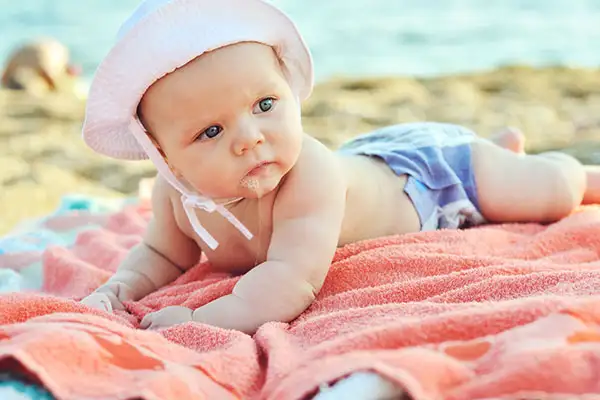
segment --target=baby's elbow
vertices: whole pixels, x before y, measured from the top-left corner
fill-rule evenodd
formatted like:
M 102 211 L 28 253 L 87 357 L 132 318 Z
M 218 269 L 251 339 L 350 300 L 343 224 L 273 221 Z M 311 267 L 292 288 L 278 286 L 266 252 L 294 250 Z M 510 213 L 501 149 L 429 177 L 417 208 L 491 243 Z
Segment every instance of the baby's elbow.
M 318 292 L 314 286 L 309 281 L 302 281 L 294 285 L 295 287 L 286 292 L 283 296 L 282 301 L 279 303 L 278 312 L 274 313 L 278 322 L 283 322 L 288 323 L 294 320 L 301 315 L 304 311 L 310 307 L 315 300 Z

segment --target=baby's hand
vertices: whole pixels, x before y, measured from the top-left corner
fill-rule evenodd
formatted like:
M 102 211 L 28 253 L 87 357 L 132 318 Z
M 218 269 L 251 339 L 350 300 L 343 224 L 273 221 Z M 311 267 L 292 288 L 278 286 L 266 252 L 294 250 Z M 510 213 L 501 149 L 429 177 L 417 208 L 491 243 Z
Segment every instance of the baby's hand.
M 191 321 L 193 320 L 192 316 L 193 310 L 180 306 L 170 306 L 146 315 L 142 320 L 140 324 L 140 328 L 145 329 L 154 329 L 163 328 Z
M 113 309 L 113 302 L 117 303 L 118 301 L 114 295 L 110 297 L 108 293 L 94 292 L 81 300 L 81 303 L 86 305 L 92 308 L 112 313 Z M 113 299 L 111 302 L 111 297 L 115 297 Z
M 80 301 L 82 303 L 90 307 L 111 313 L 115 310 L 124 310 L 123 301 L 132 299 L 131 288 L 126 284 L 119 282 L 111 282 L 102 286 Z

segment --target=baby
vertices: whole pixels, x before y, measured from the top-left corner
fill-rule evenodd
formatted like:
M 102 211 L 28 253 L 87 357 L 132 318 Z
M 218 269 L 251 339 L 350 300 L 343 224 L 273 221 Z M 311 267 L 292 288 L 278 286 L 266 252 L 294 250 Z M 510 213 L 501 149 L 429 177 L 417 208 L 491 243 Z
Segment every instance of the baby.
M 159 172 L 152 196 L 153 216 L 141 243 L 133 249 L 112 277 L 82 302 L 105 310 L 122 309 L 124 301 L 139 299 L 164 286 L 198 263 L 203 253 L 214 269 L 243 275 L 230 294 L 194 309 L 171 306 L 145 316 L 141 328 L 159 328 L 190 321 L 252 333 L 268 321 L 291 322 L 313 302 L 323 283 L 337 247 L 365 239 L 444 228 L 454 229 L 490 222 L 553 222 L 567 215 L 583 202 L 596 202 L 599 196 L 598 172 L 561 153 L 525 155 L 522 135 L 507 130 L 492 141 L 480 138 L 464 127 L 438 123 L 414 123 L 391 126 L 357 137 L 333 152 L 302 130 L 300 103 L 309 96 L 313 85 L 312 58 L 294 25 L 283 13 L 262 0 L 146 0 L 125 24 L 116 45 L 101 65 L 92 84 L 83 134 L 87 144 L 100 153 L 123 159 L 151 158 Z

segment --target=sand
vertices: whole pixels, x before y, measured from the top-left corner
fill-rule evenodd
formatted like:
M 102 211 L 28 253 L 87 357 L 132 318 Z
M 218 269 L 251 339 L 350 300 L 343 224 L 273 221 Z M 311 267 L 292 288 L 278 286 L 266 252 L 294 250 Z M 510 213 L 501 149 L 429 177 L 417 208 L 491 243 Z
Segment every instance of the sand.
M 484 73 L 428 79 L 416 79 L 409 77 L 391 77 L 367 79 L 335 78 L 316 86 L 313 95 L 302 107 L 305 130 L 332 148 L 355 135 L 378 127 L 396 123 L 428 120 L 460 123 L 486 136 L 505 126 L 514 126 L 523 130 L 528 138 L 527 151 L 562 150 L 589 164 L 600 164 L 600 101 L 600 70 L 556 68 L 536 69 L 525 67 L 507 67 Z M 155 176 L 155 171 L 149 162 L 118 161 L 97 155 L 85 146 L 80 136 L 86 102 L 71 95 L 59 94 L 33 96 L 14 91 L 0 90 L 0 220 L 0 234 L 4 234 L 22 220 L 47 214 L 57 207 L 62 196 L 73 193 L 118 197 L 136 195 L 140 178 Z

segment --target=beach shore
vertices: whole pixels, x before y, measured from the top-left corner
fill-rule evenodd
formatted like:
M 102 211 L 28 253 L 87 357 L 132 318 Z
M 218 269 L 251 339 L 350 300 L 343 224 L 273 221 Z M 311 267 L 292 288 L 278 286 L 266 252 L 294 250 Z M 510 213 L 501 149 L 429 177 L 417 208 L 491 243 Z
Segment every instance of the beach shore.
M 523 130 L 528 140 L 527 150 L 533 152 L 552 149 L 564 151 L 589 164 L 600 164 L 600 70 L 552 68 L 507 67 L 484 73 L 426 79 L 395 77 L 363 79 L 334 78 L 317 85 L 313 94 L 303 107 L 303 117 L 306 131 L 333 148 L 354 135 L 389 124 L 427 120 L 452 122 L 465 125 L 484 137 L 505 126 L 514 126 Z M 4 234 L 22 220 L 47 214 L 57 207 L 62 196 L 74 193 L 113 197 L 135 196 L 140 178 L 155 176 L 154 170 L 150 162 L 132 162 L 113 160 L 93 153 L 81 140 L 80 131 L 85 109 L 85 101 L 67 94 L 55 94 L 35 97 L 16 91 L 0 90 L 0 226 L 0 234 Z

